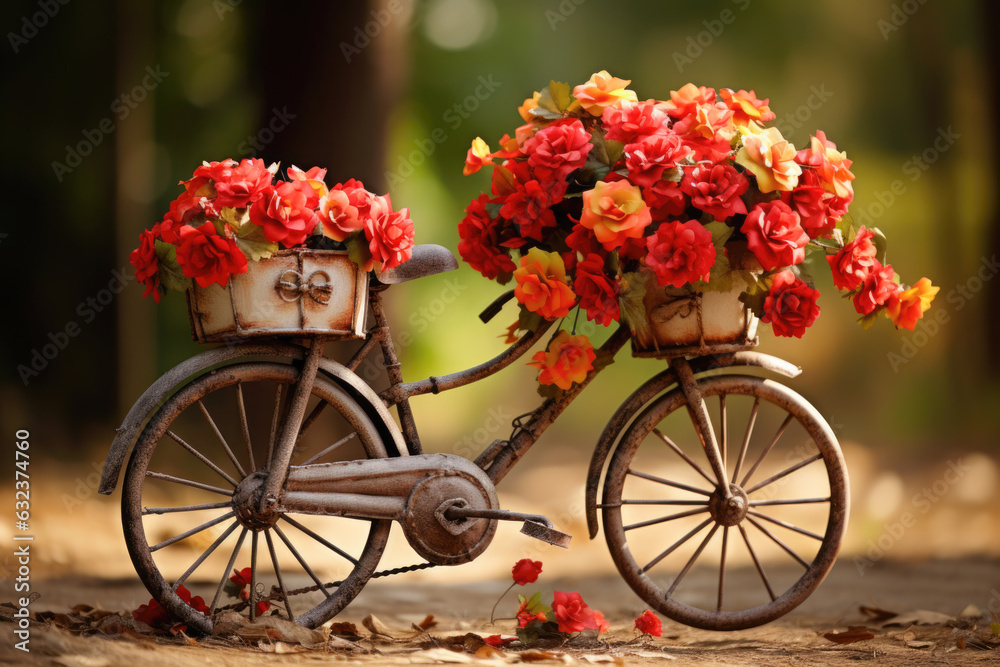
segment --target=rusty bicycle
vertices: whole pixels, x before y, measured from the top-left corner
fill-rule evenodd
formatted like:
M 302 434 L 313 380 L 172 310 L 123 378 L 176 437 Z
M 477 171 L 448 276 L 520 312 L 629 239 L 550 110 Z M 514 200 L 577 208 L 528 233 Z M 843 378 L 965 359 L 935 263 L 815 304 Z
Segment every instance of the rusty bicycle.
M 140 578 L 163 609 L 200 631 L 211 632 L 214 612 L 227 607 L 247 610 L 251 618 L 267 609 L 314 628 L 341 612 L 371 578 L 432 566 L 466 563 L 484 552 L 502 521 L 519 521 L 528 536 L 565 547 L 570 539 L 544 516 L 500 508 L 495 487 L 600 370 L 515 421 L 511 437 L 494 441 L 473 461 L 453 454 L 424 453 L 409 400 L 474 383 L 511 365 L 547 335 L 545 323 L 484 364 L 452 374 L 405 382 L 381 295 L 390 286 L 458 268 L 454 257 L 444 247 L 416 246 L 412 260 L 388 271 L 356 275 L 345 289 L 358 297 L 354 320 L 338 327 L 287 329 L 237 325 L 227 344 L 204 352 L 169 370 L 138 399 L 118 430 L 105 465 L 99 492 L 112 494 L 123 469 L 122 518 L 127 547 Z M 634 353 L 666 360 L 668 364 L 618 405 L 596 442 L 586 482 L 586 522 L 593 539 L 601 522 L 612 558 L 624 580 L 647 604 L 672 619 L 701 629 L 732 630 L 770 622 L 796 607 L 816 589 L 832 567 L 846 527 L 850 491 L 844 459 L 832 429 L 815 408 L 783 384 L 739 370 L 755 368 L 792 378 L 800 372 L 793 364 L 753 350 L 757 342 L 749 318 L 741 339 L 716 343 L 701 335 L 690 345 L 644 353 L 632 339 Z M 276 267 L 254 288 L 278 295 L 298 316 L 338 300 L 336 270 L 306 268 L 300 255 Z M 394 520 L 423 564 L 377 572 Z M 382 353 L 389 386 L 378 393 L 354 372 L 377 349 Z M 736 566 L 756 570 L 757 590 L 726 593 L 726 576 Z M 364 340 L 348 362 L 340 363 L 324 355 L 326 342 L 347 338 Z M 232 604 L 223 594 L 233 571 L 249 566 L 249 593 Z M 601 345 L 602 354 L 615 356 L 634 336 L 622 325 Z M 510 299 L 510 292 L 493 302 L 481 317 L 487 321 Z M 667 315 L 701 315 L 701 301 Z M 190 601 L 200 595 L 210 613 L 198 612 Z M 191 300 L 192 319 L 202 318 L 201 306 Z

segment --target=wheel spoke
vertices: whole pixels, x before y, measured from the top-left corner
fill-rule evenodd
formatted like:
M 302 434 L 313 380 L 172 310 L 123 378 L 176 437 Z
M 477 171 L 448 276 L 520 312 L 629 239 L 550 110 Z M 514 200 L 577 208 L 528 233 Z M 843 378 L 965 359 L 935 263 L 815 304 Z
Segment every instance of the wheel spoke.
M 732 477 L 732 483 L 736 483 L 742 468 L 748 449 L 759 408 L 760 398 L 756 397 L 752 408 L 745 435 Z
M 723 534 L 721 551 L 719 575 L 718 595 L 717 604 L 717 612 L 721 612 L 723 604 L 724 583 L 725 579 L 726 565 L 728 534 L 729 526 L 725 526 L 723 530 Z
M 235 516 L 233 511 L 229 511 L 224 514 L 176 536 L 163 541 L 155 545 L 149 547 L 150 552 L 154 552 L 183 540 L 204 530 L 220 523 L 231 517 Z
M 812 457 L 806 459 L 770 477 L 751 488 L 745 491 L 748 495 L 798 470 L 815 461 L 822 459 L 822 454 L 820 453 Z
M 211 604 L 209 616 L 213 616 L 224 588 L 225 582 L 229 579 L 239 552 L 245 539 L 248 529 L 244 526 L 242 530 L 222 576 L 218 585 Z
M 747 520 L 784 550 L 792 557 L 807 569 L 810 564 L 803 559 L 789 547 L 766 528 L 749 516 L 748 515 Z
M 268 451 L 266 462 L 266 466 L 270 468 L 271 461 L 273 454 L 277 434 L 283 385 L 277 384 L 274 410 L 273 412 L 269 438 Z
M 711 529 L 684 567 L 676 577 L 667 591 L 665 596 L 670 597 L 682 580 L 691 569 L 719 527 L 719 524 L 715 524 Z
M 623 531 L 627 531 L 643 527 L 654 525 L 673 520 L 703 513 L 708 511 L 707 507 L 690 510 L 673 514 L 667 516 L 628 525 L 623 527 Z
M 726 394 L 719 394 L 720 424 L 720 445 L 722 465 L 724 472 L 727 467 L 728 431 L 727 424 Z
M 201 400 L 198 400 L 197 403 L 203 416 L 218 439 L 241 477 L 245 477 L 246 473 L 213 419 Z
M 812 538 L 822 542 L 824 537 L 815 533 L 779 519 L 774 518 L 753 510 L 749 510 L 748 514 L 775 524 L 798 533 Z
M 252 623 L 256 617 L 256 605 L 255 600 L 257 595 L 256 591 L 257 575 L 257 562 L 258 542 L 259 532 L 253 531 L 251 538 L 251 570 L 249 600 L 249 616 Z
M 142 511 L 142 515 L 159 515 L 169 513 L 185 512 L 212 509 L 221 509 L 231 506 L 231 502 L 220 502 L 216 503 L 208 503 L 204 504 L 170 507 L 144 507 Z
M 168 429 L 165 434 L 183 448 L 197 458 L 203 463 L 235 487 L 239 484 L 237 481 L 211 461 L 200 452 L 172 431 Z
M 790 505 L 805 504 L 826 503 L 831 501 L 830 497 L 823 498 L 811 498 L 789 499 L 773 499 L 749 500 L 749 506 L 754 507 L 776 505 Z
M 229 496 L 233 496 L 233 491 L 224 489 L 162 473 L 147 470 L 146 476 L 165 481 L 184 485 L 215 493 L 222 495 Z
M 688 491 L 694 493 L 707 496 L 711 496 L 711 492 L 705 491 L 692 486 L 667 480 L 663 478 L 645 473 L 635 471 L 630 468 L 627 470 L 627 474 L 668 486 Z
M 707 480 L 714 488 L 717 484 L 717 480 L 713 478 L 692 459 L 680 449 L 677 445 L 658 429 L 654 427 L 653 432 L 666 444 L 685 461 Z
M 271 526 L 275 532 L 303 568 L 316 584 L 321 592 L 329 599 L 330 594 L 326 589 L 325 585 L 321 581 L 316 575 L 312 569 L 295 548 L 277 525 Z
M 764 450 L 751 468 L 744 477 L 740 483 L 740 487 L 745 487 L 747 483 L 759 466 L 774 447 L 794 417 L 794 415 L 789 413 L 778 430 L 769 446 Z
M 745 544 L 759 574 L 772 601 L 774 601 L 776 598 L 768 578 L 751 544 L 747 532 L 741 523 L 738 527 Z
M 694 506 L 707 506 L 707 502 L 702 500 L 666 500 L 644 499 L 624 499 L 614 503 L 605 503 L 597 504 L 597 508 L 610 508 L 619 507 L 623 505 L 671 505 Z
M 320 400 L 304 421 L 299 431 L 296 441 L 297 446 L 305 433 L 319 417 L 328 404 L 324 401 Z
M 307 527 L 296 520 L 286 515 L 282 515 L 281 519 L 293 526 L 349 561 L 354 565 L 358 565 L 358 561 L 354 558 L 319 535 Z
M 682 545 L 699 532 L 710 523 L 714 520 L 710 517 L 689 532 L 679 540 L 669 547 L 640 570 L 640 573 L 645 573 L 667 556 Z
M 281 591 L 286 610 L 289 620 L 293 620 L 294 616 L 291 609 L 289 596 L 286 589 L 276 555 L 272 538 L 271 539 L 270 530 L 265 530 L 265 537 L 279 587 Z
M 298 465 L 308 465 L 312 463 L 335 450 L 356 436 L 357 432 L 353 432 L 323 450 L 306 461 Z
M 204 551 L 184 573 L 174 583 L 172 587 L 175 592 L 179 586 L 183 584 L 187 579 L 204 561 L 209 556 L 218 548 L 239 525 L 239 522 L 234 520 L 232 524 L 218 537 L 208 549 Z
M 237 392 L 237 400 L 239 409 L 242 432 L 248 455 L 249 462 L 251 470 L 256 470 L 252 444 L 250 436 L 242 386 L 242 382 L 237 382 L 236 386 Z

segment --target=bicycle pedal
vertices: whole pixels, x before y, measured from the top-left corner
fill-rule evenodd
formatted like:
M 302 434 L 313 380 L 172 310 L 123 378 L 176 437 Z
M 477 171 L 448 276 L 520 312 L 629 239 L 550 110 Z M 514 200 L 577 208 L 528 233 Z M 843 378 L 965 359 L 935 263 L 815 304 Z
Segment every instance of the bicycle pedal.
M 528 536 L 558 547 L 568 549 L 572 536 L 540 523 L 532 521 L 524 521 L 520 532 Z

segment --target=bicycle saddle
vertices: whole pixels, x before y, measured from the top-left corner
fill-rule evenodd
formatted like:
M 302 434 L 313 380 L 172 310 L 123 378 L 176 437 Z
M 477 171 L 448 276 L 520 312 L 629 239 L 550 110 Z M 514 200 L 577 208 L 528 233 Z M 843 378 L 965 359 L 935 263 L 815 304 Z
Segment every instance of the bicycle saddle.
M 451 271 L 457 269 L 459 265 L 456 259 L 448 249 L 436 244 L 422 244 L 414 246 L 411 259 L 393 268 L 380 271 L 376 270 L 375 277 L 381 283 L 387 285 L 397 284 L 424 277 Z

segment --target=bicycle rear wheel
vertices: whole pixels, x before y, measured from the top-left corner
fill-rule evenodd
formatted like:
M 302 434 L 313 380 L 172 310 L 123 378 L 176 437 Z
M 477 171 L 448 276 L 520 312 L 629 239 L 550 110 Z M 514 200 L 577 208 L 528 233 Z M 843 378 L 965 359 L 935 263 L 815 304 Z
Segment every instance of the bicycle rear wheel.
M 258 515 L 256 499 L 300 371 L 295 366 L 268 362 L 248 362 L 225 367 L 195 379 L 167 400 L 147 423 L 130 458 L 123 487 L 122 516 L 127 545 L 136 570 L 154 599 L 172 616 L 203 632 L 212 632 L 212 615 L 222 607 L 245 608 L 251 616 L 273 609 L 303 625 L 316 627 L 335 615 L 358 594 L 379 563 L 392 522 L 321 516 Z M 316 379 L 294 450 L 292 465 L 388 456 L 376 426 L 362 407 L 339 386 L 321 375 Z M 252 570 L 245 600 L 225 594 L 231 575 L 248 567 Z M 210 613 L 197 612 L 179 593 L 180 585 L 190 592 L 189 600 L 200 596 Z
M 601 506 L 607 543 L 619 572 L 640 597 L 667 617 L 690 626 L 715 630 L 735 630 L 764 624 L 783 615 L 802 603 L 820 584 L 833 565 L 846 527 L 849 499 L 846 466 L 834 434 L 820 414 L 797 393 L 773 381 L 751 376 L 723 375 L 697 381 L 698 386 L 711 413 L 733 501 L 728 501 L 706 458 L 687 409 L 687 399 L 679 388 L 660 397 L 643 410 L 623 434 L 606 473 Z M 756 569 L 757 585 L 738 591 L 726 589 L 726 577 L 739 567 Z M 745 430 L 731 431 L 730 424 L 746 423 Z

